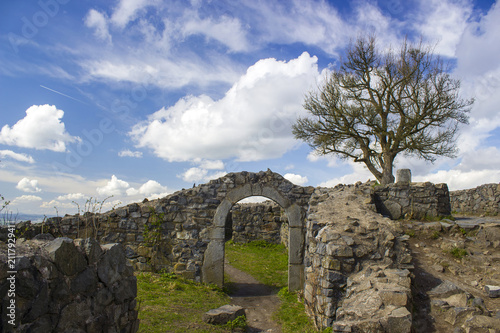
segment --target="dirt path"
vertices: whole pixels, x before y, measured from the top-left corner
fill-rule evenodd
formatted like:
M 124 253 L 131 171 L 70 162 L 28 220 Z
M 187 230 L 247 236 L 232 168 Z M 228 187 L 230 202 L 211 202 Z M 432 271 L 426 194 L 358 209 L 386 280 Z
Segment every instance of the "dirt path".
M 277 289 L 264 285 L 255 279 L 250 275 L 237 269 L 227 263 L 225 265 L 225 272 L 234 284 L 236 290 L 230 295 L 232 299 L 232 304 L 241 306 L 246 309 L 246 313 L 248 326 L 247 332 L 258 332 L 281 333 L 280 327 L 272 318 L 273 313 L 279 308 L 280 302 L 277 296 Z

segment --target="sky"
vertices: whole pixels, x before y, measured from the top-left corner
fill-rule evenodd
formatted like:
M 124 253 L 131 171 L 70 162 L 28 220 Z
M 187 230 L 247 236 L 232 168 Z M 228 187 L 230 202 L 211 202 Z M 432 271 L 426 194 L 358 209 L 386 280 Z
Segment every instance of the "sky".
M 307 93 L 315 90 L 330 71 L 337 67 L 350 41 L 363 34 L 375 32 L 380 49 L 397 48 L 405 37 L 434 46 L 434 52 L 450 63 L 453 77 L 461 80 L 460 97 L 475 98 L 469 125 L 461 127 L 457 145 L 460 150 L 456 158 L 438 158 L 434 163 L 399 155 L 394 169 L 411 168 L 413 180 L 448 184 L 451 191 L 500 182 L 500 4 L 491 1 L 445 0 L 365 0 L 347 1 L 301 0 L 188 0 L 176 1 L 150 0 L 47 0 L 33 1 L 2 0 L 0 5 L 0 193 L 10 202 L 9 209 L 14 212 L 54 215 L 74 214 L 92 199 L 94 209 L 106 210 L 133 202 L 157 198 L 222 176 L 229 172 L 273 170 L 299 186 L 331 186 L 375 179 L 363 165 L 333 156 L 317 156 L 306 143 L 294 139 L 291 127 L 298 117 L 308 115 L 302 106 Z

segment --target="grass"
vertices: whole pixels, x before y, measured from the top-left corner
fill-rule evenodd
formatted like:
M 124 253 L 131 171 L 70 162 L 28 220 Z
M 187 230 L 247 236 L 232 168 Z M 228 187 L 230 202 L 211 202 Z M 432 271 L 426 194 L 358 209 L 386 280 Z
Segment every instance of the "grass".
M 272 316 L 281 326 L 283 333 L 294 333 L 299 332 L 308 333 L 317 332 L 308 316 L 306 315 L 304 303 L 298 300 L 298 296 L 296 292 L 289 292 L 287 286 L 288 257 L 286 248 L 282 245 L 272 244 L 262 241 L 256 241 L 245 244 L 238 244 L 231 241 L 226 243 L 225 252 L 226 256 L 232 265 L 238 269 L 246 272 L 254 277 L 262 283 L 272 286 L 281 288 L 278 294 L 281 301 L 280 309 Z
M 176 332 L 230 332 L 235 328 L 247 325 L 241 318 L 222 326 L 215 326 L 204 323 L 201 318 L 203 314 L 207 311 L 230 303 L 230 299 L 224 291 L 229 292 L 233 286 L 225 277 L 225 286 L 223 290 L 214 286 L 196 283 L 178 277 L 172 274 L 141 273 L 136 274 L 138 281 L 138 295 L 140 327 L 138 332 L 145 333 Z M 279 310 L 275 313 L 273 318 L 281 325 L 284 333 L 302 332 L 307 333 L 317 332 L 305 312 L 304 304 L 298 300 L 297 292 L 288 292 L 287 285 L 288 256 L 286 248 L 282 245 L 271 244 L 260 241 L 244 244 L 226 243 L 225 251 L 226 256 L 233 266 L 252 275 L 261 282 L 281 289 L 278 295 L 282 303 Z
M 275 313 L 273 317 L 277 322 L 281 324 L 283 333 L 297 333 L 295 332 L 310 333 L 317 332 L 306 313 L 304 304 L 298 300 L 297 292 L 289 292 L 287 287 L 283 287 L 278 294 L 278 295 L 282 303 L 280 309 Z
M 136 274 L 137 278 L 138 292 L 139 315 L 140 323 L 139 332 L 148 333 L 173 332 L 231 332 L 230 328 L 215 326 L 207 324 L 202 321 L 202 315 L 209 310 L 230 303 L 230 298 L 217 287 L 196 283 L 179 278 L 171 274 L 159 274 L 142 272 Z
M 450 250 L 450 254 L 454 257 L 458 259 L 460 259 L 464 257 L 468 254 L 466 250 L 465 249 L 457 248 L 459 247 L 454 247 L 454 248 Z
M 288 256 L 287 251 L 284 245 L 273 244 L 262 241 L 255 241 L 244 244 L 235 243 L 230 241 L 226 243 L 225 250 L 226 257 L 232 266 L 251 275 L 263 284 L 280 288 L 287 286 L 288 274 Z

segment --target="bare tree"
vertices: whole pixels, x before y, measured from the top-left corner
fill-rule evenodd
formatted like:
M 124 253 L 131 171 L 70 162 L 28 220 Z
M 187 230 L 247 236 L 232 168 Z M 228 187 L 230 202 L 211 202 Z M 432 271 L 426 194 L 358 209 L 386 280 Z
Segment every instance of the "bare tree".
M 448 66 L 439 57 L 434 55 L 431 47 L 419 43 L 413 46 L 405 39 L 398 51 L 389 50 L 384 52 L 377 50 L 375 36 L 361 36 L 347 50 L 345 61 L 341 61 L 339 69 L 332 72 L 318 90 L 310 92 L 305 99 L 304 107 L 312 116 L 304 118 L 299 118 L 293 126 L 293 132 L 296 138 L 303 140 L 320 154 L 335 154 L 341 157 L 363 163 L 381 184 L 394 183 L 393 168 L 395 157 L 400 153 L 416 156 L 432 162 L 439 156 L 455 157 L 457 150 L 455 142 L 458 124 L 468 124 L 468 113 L 474 101 L 459 98 L 460 81 L 450 76 Z

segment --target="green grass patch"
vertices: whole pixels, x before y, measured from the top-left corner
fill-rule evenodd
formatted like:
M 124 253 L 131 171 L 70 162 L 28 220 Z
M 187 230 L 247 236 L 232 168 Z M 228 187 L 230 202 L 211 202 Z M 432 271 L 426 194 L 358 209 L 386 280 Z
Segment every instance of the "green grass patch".
M 309 333 L 317 332 L 313 324 L 305 311 L 304 303 L 299 301 L 298 296 L 296 292 L 290 292 L 286 286 L 279 291 L 278 295 L 282 303 L 279 310 L 274 315 L 274 319 L 281 324 L 282 332 L 285 333 L 294 333 L 298 332 Z
M 226 256 L 232 265 L 238 269 L 246 272 L 264 284 L 281 288 L 278 294 L 281 301 L 280 309 L 272 316 L 281 326 L 283 333 L 297 333 L 295 332 L 308 333 L 317 332 L 313 324 L 306 313 L 304 304 L 298 300 L 298 295 L 294 292 L 289 292 L 287 286 L 288 256 L 286 248 L 282 245 L 272 244 L 262 241 L 256 241 L 244 244 L 235 243 L 231 241 L 226 243 Z
M 136 273 L 137 278 L 138 294 L 137 298 L 139 306 L 139 315 L 140 323 L 139 332 L 149 333 L 172 332 L 231 332 L 230 328 L 219 327 L 207 324 L 202 321 L 202 315 L 209 310 L 230 303 L 230 298 L 218 288 L 214 286 L 196 283 L 179 278 L 171 274 L 165 274 L 145 273 Z
M 255 241 L 243 244 L 227 241 L 225 248 L 225 254 L 227 258 L 232 266 L 251 275 L 263 284 L 280 288 L 287 286 L 288 280 L 288 257 L 287 250 L 284 245 L 273 244 L 262 241 Z

